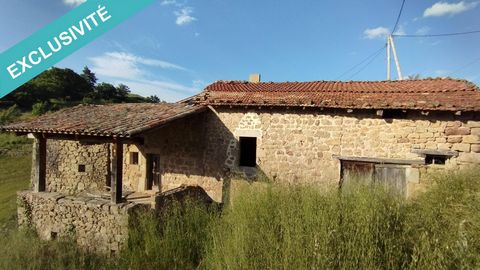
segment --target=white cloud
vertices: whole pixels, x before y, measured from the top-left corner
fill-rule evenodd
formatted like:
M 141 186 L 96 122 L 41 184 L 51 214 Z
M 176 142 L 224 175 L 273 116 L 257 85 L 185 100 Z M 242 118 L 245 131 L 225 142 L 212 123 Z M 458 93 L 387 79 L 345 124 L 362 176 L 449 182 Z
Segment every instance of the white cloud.
M 128 53 L 122 52 L 108 52 L 101 56 L 90 58 L 93 63 L 92 70 L 99 75 L 117 78 L 123 78 L 130 79 L 139 78 L 145 76 L 147 72 L 140 68 L 142 65 L 164 69 L 170 69 L 187 71 L 187 69 L 175 64 L 160 60 L 145 58 Z
M 201 88 L 202 81 L 196 81 L 192 82 L 192 86 L 188 86 L 166 80 L 150 80 L 150 73 L 145 69 L 148 67 L 173 70 L 188 71 L 187 69 L 178 65 L 168 62 L 156 59 L 146 58 L 125 52 L 107 52 L 100 56 L 90 58 L 93 64 L 91 68 L 97 75 L 109 78 L 109 82 L 116 84 L 124 84 L 129 86 L 133 92 L 140 94 L 144 96 L 155 95 L 166 101 L 176 101 L 192 95 L 199 92 Z
M 448 15 L 452 16 L 469 10 L 475 8 L 478 4 L 478 2 L 467 2 L 463 1 L 456 3 L 452 3 L 444 2 L 440 1 L 425 10 L 423 15 L 424 17 L 439 16 L 443 16 Z
M 186 25 L 193 22 L 193 21 L 198 20 L 190 14 L 194 13 L 193 12 L 193 8 L 191 7 L 185 7 L 177 11 L 174 12 L 174 13 L 176 17 L 176 24 L 181 26 L 182 25 Z
M 385 38 L 390 32 L 391 31 L 387 28 L 383 27 L 380 26 L 380 27 L 369 29 L 371 28 L 366 29 L 364 32 L 364 37 L 368 39 L 370 39 Z
M 86 2 L 86 0 L 63 0 L 64 4 L 71 6 L 75 6 L 75 7 Z
M 165 81 L 151 80 L 146 80 L 119 80 L 115 81 L 115 84 L 124 84 L 129 86 L 132 91 L 139 94 L 143 96 L 157 95 L 159 98 L 168 102 L 174 102 L 185 98 L 193 95 L 200 92 L 203 89 L 193 86 L 186 86 L 178 83 Z
M 424 35 L 429 33 L 431 29 L 431 28 L 427 26 L 424 26 L 420 28 L 416 31 L 417 36 L 418 35 Z
M 161 5 L 178 5 L 177 1 L 175 0 L 165 0 L 161 2 Z

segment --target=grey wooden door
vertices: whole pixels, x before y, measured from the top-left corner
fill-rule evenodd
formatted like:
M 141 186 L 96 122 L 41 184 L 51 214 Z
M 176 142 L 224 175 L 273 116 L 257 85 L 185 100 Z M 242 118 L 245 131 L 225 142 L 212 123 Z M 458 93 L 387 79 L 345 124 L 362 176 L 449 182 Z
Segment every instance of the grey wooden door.
M 402 195 L 406 195 L 406 170 L 409 166 L 400 165 L 384 164 L 376 164 L 375 167 L 374 178 L 376 183 L 383 185 L 388 189 L 398 193 Z

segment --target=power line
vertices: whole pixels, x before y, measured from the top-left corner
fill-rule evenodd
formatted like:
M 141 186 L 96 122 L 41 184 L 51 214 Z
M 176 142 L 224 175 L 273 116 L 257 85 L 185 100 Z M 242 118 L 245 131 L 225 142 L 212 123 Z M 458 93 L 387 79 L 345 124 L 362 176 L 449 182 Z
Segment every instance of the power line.
M 448 73 L 448 75 L 452 75 L 457 73 L 476 63 L 479 61 L 480 61 L 480 57 L 477 58 L 470 62 L 453 71 L 453 72 Z
M 383 50 L 385 47 L 385 46 L 383 47 L 375 53 L 371 59 L 361 68 L 347 79 L 348 80 L 352 79 L 354 77 L 361 72 L 372 63 Z
M 475 30 L 477 31 L 458 32 L 452 33 L 432 34 L 416 35 L 398 34 L 393 34 L 394 37 L 435 37 L 450 36 L 454 36 L 463 35 L 480 33 L 480 30 Z
M 368 56 L 361 61 L 350 68 L 344 72 L 339 76 L 334 80 L 338 80 L 340 79 L 353 70 L 362 64 L 370 59 L 370 58 L 375 57 L 387 46 L 385 45 L 383 46 Z
M 400 19 L 402 14 L 405 3 L 405 0 L 403 0 L 402 3 L 399 13 L 396 20 L 395 24 L 391 33 L 394 34 L 398 26 L 399 22 Z

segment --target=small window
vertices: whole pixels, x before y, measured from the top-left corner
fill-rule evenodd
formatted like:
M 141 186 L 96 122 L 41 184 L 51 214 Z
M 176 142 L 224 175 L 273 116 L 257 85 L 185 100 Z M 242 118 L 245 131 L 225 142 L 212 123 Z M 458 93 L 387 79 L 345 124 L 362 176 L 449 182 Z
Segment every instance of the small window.
M 134 165 L 138 165 L 139 163 L 139 153 L 137 152 L 131 152 L 130 155 L 130 164 Z
M 425 163 L 428 164 L 433 164 L 444 165 L 446 162 L 447 157 L 442 155 L 428 155 L 428 153 L 425 157 Z
M 256 167 L 256 155 L 257 139 L 254 137 L 240 137 L 239 143 L 240 145 L 240 160 L 239 164 L 240 166 L 251 167 Z
M 86 165 L 85 165 L 81 164 L 83 165 L 78 165 L 78 172 L 86 172 Z

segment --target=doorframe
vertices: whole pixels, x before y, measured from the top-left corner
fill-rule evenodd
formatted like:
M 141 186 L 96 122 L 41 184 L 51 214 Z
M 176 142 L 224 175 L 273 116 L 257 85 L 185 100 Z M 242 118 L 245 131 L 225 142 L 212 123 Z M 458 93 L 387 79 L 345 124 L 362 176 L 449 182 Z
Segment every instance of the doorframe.
M 160 154 L 152 153 L 147 153 L 146 156 L 146 175 L 145 190 L 148 191 L 154 191 L 154 187 L 155 187 L 153 179 L 152 164 L 153 157 L 157 157 L 158 159 L 159 169 L 158 167 L 159 173 L 158 186 L 158 191 L 161 192 L 162 180 L 162 176 L 160 164 L 161 158 Z

